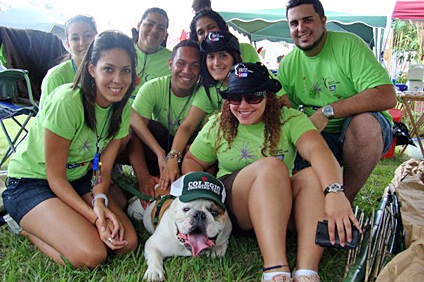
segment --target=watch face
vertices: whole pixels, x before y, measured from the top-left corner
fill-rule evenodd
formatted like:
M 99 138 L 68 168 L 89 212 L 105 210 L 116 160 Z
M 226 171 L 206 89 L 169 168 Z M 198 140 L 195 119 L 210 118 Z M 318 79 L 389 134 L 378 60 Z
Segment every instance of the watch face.
M 324 191 L 324 195 L 327 195 L 329 193 L 335 193 L 344 192 L 343 186 L 339 183 L 333 182 L 335 183 L 331 183 L 329 186 L 328 185 Z
M 322 108 L 322 113 L 325 117 L 330 118 L 334 116 L 334 110 L 332 106 L 328 105 L 327 105 Z
M 336 183 L 332 183 L 329 187 L 329 191 L 333 192 L 337 192 L 336 193 L 340 191 L 343 191 L 343 189 L 341 185 L 342 184 Z

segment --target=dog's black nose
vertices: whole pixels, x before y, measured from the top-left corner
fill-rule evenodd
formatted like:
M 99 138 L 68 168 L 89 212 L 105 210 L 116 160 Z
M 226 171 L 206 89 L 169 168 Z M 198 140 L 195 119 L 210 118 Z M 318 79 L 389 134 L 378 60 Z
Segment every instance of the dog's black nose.
M 202 211 L 196 211 L 194 215 L 192 216 L 198 221 L 202 221 L 206 219 L 206 214 Z

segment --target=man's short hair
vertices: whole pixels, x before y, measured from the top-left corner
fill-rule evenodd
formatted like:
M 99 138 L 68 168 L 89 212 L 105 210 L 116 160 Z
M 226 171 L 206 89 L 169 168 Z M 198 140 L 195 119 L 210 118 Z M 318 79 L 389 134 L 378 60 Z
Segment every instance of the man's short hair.
M 200 49 L 199 44 L 191 39 L 187 39 L 187 40 L 180 41 L 177 45 L 176 44 L 172 51 L 171 58 L 169 59 L 173 60 L 176 54 L 178 49 L 182 47 L 190 47 L 195 49 L 199 51 L 200 54 Z
M 287 19 L 289 9 L 302 5 L 307 4 L 312 4 L 316 13 L 320 16 L 321 19 L 326 16 L 325 15 L 324 9 L 322 3 L 318 0 L 289 0 L 286 5 L 286 17 Z

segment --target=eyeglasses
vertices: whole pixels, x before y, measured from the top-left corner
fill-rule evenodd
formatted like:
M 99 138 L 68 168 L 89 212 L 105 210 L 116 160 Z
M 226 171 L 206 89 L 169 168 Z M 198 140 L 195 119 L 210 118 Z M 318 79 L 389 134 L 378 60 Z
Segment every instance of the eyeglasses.
M 241 95 L 235 95 L 237 96 L 230 95 L 227 100 L 228 100 L 229 103 L 233 105 L 240 105 L 243 97 L 247 104 L 258 104 L 262 102 L 266 95 L 266 91 L 260 91 L 258 92 Z

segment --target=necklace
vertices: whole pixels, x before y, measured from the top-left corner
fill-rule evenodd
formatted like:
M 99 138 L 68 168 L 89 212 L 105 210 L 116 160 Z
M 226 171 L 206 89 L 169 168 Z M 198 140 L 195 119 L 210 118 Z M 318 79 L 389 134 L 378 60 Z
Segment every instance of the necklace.
M 174 126 L 177 124 L 179 125 L 179 121 L 182 115 L 186 109 L 193 95 L 193 89 L 192 91 L 185 103 L 183 107 L 176 117 L 175 122 L 172 122 L 171 117 L 171 82 L 169 83 L 168 96 L 168 113 L 167 117 L 168 123 L 168 138 L 167 151 L 171 150 L 170 149 L 171 142 L 171 132 Z
M 138 79 L 139 77 L 140 82 L 145 73 L 146 69 L 148 65 L 153 59 L 155 56 L 162 48 L 160 46 L 155 52 L 151 53 L 148 53 L 143 51 L 138 47 L 140 50 L 144 55 L 143 67 L 142 68 L 137 74 Z M 147 61 L 149 55 L 153 55 L 149 58 L 151 58 L 151 61 L 150 59 L 148 64 Z M 144 82 L 147 82 L 146 78 L 145 77 Z
M 105 121 L 102 129 L 100 135 L 98 135 L 97 128 L 97 123 L 95 128 L 96 140 L 96 152 L 93 159 L 93 163 L 92 167 L 93 173 L 91 181 L 91 186 L 93 187 L 101 182 L 101 168 L 102 164 L 99 159 L 100 147 L 100 140 L 101 140 L 105 130 L 106 126 L 108 123 L 111 113 L 111 109 L 109 109 L 107 117 Z

